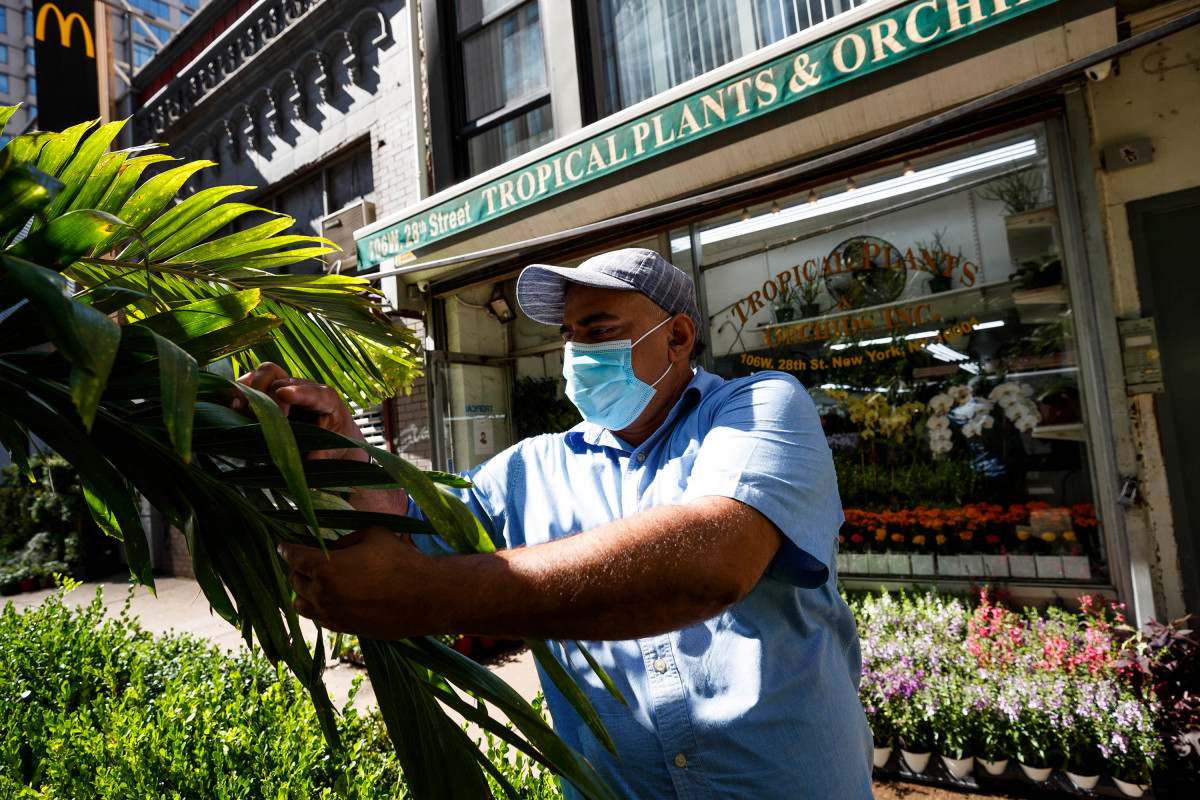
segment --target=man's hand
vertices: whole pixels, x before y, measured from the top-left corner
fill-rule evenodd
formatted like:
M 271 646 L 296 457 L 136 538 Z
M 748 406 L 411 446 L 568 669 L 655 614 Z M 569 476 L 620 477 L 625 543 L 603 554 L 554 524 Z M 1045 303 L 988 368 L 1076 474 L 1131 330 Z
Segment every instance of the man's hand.
M 241 376 L 237 382 L 267 394 L 273 398 L 286 417 L 294 409 L 302 409 L 315 418 L 314 423 L 321 427 L 360 441 L 365 441 L 349 407 L 332 387 L 306 379 L 291 377 L 282 367 L 270 362 L 264 362 L 254 372 Z M 311 452 L 305 456 L 310 459 L 339 459 L 369 461 L 369 455 L 359 448 L 350 447 L 337 449 Z M 247 399 L 236 389 L 230 403 L 232 408 L 240 411 L 246 407 Z
M 319 549 L 284 543 L 278 545 L 278 553 L 292 569 L 289 581 L 296 594 L 294 609 L 329 629 L 377 639 L 399 639 L 432 632 L 437 625 L 417 623 L 427 616 L 436 599 L 419 590 L 417 580 L 427 569 L 432 558 L 420 553 L 407 534 L 397 534 L 376 525 L 362 530 L 330 544 L 328 555 Z
M 336 390 L 329 386 L 307 379 L 291 377 L 282 367 L 270 362 L 264 362 L 254 372 L 241 376 L 237 382 L 265 393 L 273 399 L 286 416 L 295 409 L 302 409 L 314 418 L 315 425 L 365 443 L 365 438 L 354 419 L 353 414 Z M 356 509 L 403 515 L 408 511 L 408 495 L 402 491 L 359 488 L 350 495 L 349 501 Z M 371 458 L 365 450 L 355 447 L 347 447 L 306 453 L 306 459 L 340 459 L 367 462 Z M 245 408 L 248 402 L 242 393 L 235 390 L 231 400 L 231 408 L 239 411 Z

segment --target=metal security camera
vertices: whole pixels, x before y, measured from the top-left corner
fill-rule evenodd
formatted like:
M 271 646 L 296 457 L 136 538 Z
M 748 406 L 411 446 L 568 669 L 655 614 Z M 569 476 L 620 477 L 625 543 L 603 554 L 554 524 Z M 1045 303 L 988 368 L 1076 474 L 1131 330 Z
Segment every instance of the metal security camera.
M 418 289 L 421 293 L 425 293 L 428 289 L 429 285 L 429 280 L 427 279 L 417 280 L 416 285 Z
M 1112 73 L 1113 65 L 1111 61 L 1104 61 L 1087 68 L 1085 72 L 1089 80 L 1096 82 L 1103 81 Z

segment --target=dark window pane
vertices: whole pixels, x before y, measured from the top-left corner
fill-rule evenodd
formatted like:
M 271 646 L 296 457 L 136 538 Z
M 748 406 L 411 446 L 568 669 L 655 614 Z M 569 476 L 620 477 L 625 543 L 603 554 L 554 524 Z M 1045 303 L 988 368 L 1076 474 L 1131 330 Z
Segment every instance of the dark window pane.
M 508 6 L 512 5 L 513 0 L 457 0 L 457 27 L 460 32 L 479 22 L 485 17 L 497 12 Z
M 363 150 L 354 157 L 329 169 L 329 209 L 331 213 L 339 210 L 360 199 L 372 199 L 374 191 L 370 150 Z
M 595 17 L 599 29 L 600 51 L 596 66 L 600 78 L 601 112 L 604 116 L 639 102 L 747 54 L 867 2 L 863 0 L 594 0 Z
M 546 104 L 508 122 L 477 135 L 468 141 L 471 174 L 476 174 L 538 147 L 554 138 L 553 120 L 550 106 Z
M 529 3 L 463 41 L 462 48 L 468 122 L 474 120 L 544 88 L 547 84 L 537 3 Z

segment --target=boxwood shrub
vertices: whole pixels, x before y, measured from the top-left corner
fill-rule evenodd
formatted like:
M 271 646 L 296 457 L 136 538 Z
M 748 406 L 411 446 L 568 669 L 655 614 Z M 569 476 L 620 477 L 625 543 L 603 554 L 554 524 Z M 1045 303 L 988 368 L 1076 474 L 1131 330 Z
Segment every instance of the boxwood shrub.
M 408 794 L 378 714 L 359 714 L 348 702 L 338 720 L 343 746 L 339 753 L 326 746 L 307 693 L 291 675 L 253 651 L 226 652 L 195 636 L 177 634 L 155 637 L 141 630 L 129 613 L 128 599 L 118 616 L 107 615 L 100 590 L 87 606 L 68 606 L 59 595 L 21 612 L 9 603 L 0 614 L 0 779 L 0 797 L 47 798 L 149 798 L 270 798 L 405 798 Z M 493 741 L 483 747 L 525 797 L 557 797 L 557 782 Z

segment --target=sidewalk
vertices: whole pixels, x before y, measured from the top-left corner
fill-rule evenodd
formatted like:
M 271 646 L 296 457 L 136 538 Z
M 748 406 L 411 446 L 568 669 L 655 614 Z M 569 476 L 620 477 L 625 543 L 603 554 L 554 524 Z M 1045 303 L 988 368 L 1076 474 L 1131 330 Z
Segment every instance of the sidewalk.
M 157 598 L 144 587 L 135 587 L 130 610 L 143 629 L 151 633 L 184 632 L 205 638 L 222 648 L 235 649 L 245 646 L 239 632 L 211 611 L 198 585 L 192 580 L 159 576 L 155 581 Z M 527 649 L 496 654 L 483 662 L 526 699 L 532 699 L 540 688 L 533 660 Z M 895 781 L 876 781 L 874 791 L 875 800 L 1009 800 L 1010 795 L 979 795 Z M 92 602 L 98 586 L 103 588 L 103 602 L 112 616 L 118 614 L 124 605 L 130 584 L 121 574 L 104 581 L 85 583 L 68 596 L 68 601 L 80 605 Z M 325 681 L 336 707 L 344 704 L 353 678 L 364 670 L 332 660 L 325 671 Z M 54 589 L 23 593 L 5 598 L 20 609 L 40 604 Z M 363 682 L 355 699 L 355 707 L 364 710 L 376 706 L 375 694 L 369 682 Z M 302 619 L 307 641 L 315 641 L 315 625 Z

